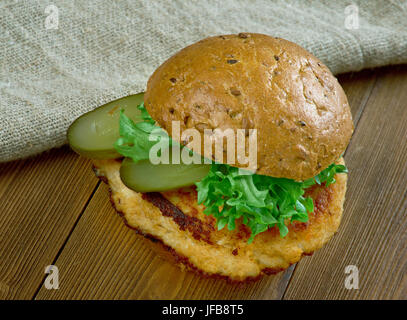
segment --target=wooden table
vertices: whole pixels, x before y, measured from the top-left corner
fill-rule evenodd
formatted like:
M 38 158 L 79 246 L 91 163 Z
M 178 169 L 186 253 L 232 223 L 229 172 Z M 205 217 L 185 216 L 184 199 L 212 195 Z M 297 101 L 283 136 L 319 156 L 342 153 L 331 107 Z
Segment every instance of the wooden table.
M 338 233 L 324 248 L 278 275 L 265 277 L 258 282 L 241 285 L 231 285 L 222 280 L 204 279 L 191 273 L 183 272 L 155 255 L 133 231 L 127 228 L 113 210 L 108 198 L 108 187 L 95 178 L 89 161 L 76 155 L 66 147 L 50 151 L 30 159 L 0 164 L 0 298 L 5 299 L 407 299 L 407 66 L 396 66 L 345 75 L 338 77 L 348 96 L 354 119 L 355 131 L 345 156 L 350 172 L 343 219 Z M 49 290 L 44 287 L 45 267 L 52 264 L 59 268 L 59 290 Z M 345 288 L 345 267 L 355 265 L 359 271 L 359 290 L 350 290 Z

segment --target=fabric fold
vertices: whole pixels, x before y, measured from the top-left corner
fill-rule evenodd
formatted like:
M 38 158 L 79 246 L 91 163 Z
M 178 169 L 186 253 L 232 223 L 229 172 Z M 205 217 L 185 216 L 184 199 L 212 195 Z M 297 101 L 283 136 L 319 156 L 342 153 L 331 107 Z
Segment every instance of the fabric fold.
M 242 0 L 206 1 L 111 1 L 107 0 L 87 1 L 55 0 L 51 4 L 47 1 L 11 1 L 5 0 L 0 5 L 0 162 L 26 157 L 66 143 L 66 130 L 73 120 L 82 114 L 119 97 L 143 91 L 149 76 L 160 64 L 180 49 L 203 38 L 215 35 L 244 32 L 256 32 L 281 37 L 300 44 L 324 62 L 335 74 L 392 64 L 407 63 L 407 2 L 403 1 L 293 1 Z

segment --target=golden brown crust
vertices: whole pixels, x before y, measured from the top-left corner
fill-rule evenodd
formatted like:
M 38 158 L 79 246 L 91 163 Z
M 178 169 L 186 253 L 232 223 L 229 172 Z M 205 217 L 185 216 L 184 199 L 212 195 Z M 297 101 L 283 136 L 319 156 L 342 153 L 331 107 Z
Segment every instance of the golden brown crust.
M 175 120 L 180 121 L 181 129 L 194 128 L 202 131 L 206 128 L 213 129 L 257 129 L 258 139 L 258 174 L 302 180 L 312 177 L 338 159 L 347 146 L 353 131 L 353 124 L 347 98 L 337 80 L 322 62 L 299 46 L 286 40 L 260 34 L 240 34 L 207 38 L 182 50 L 163 63 L 149 79 L 145 96 L 145 106 L 152 117 L 171 134 L 171 121 Z
M 129 189 L 122 183 L 119 173 L 120 161 L 114 160 L 94 160 L 95 172 L 101 179 L 109 184 L 111 191 L 111 200 L 115 208 L 123 217 L 127 225 L 154 242 L 154 246 L 168 258 L 181 265 L 202 275 L 227 279 L 231 281 L 245 281 L 258 279 L 262 274 L 272 274 L 283 270 L 299 260 L 302 256 L 311 254 L 329 240 L 339 227 L 346 188 L 347 175 L 341 174 L 336 176 L 336 183 L 327 188 L 318 186 L 307 190 L 307 195 L 314 199 L 315 211 L 310 216 L 309 223 L 293 223 L 288 226 L 290 231 L 286 237 L 281 238 L 276 227 L 256 236 L 252 244 L 246 243 L 250 233 L 246 226 L 238 222 L 236 230 L 230 231 L 225 229 L 217 231 L 214 218 L 203 213 L 204 206 L 196 204 L 196 191 L 192 188 L 185 188 L 162 193 L 158 197 L 165 200 L 157 205 L 157 199 L 153 200 Z M 172 214 L 167 210 L 171 210 L 171 205 L 179 210 Z

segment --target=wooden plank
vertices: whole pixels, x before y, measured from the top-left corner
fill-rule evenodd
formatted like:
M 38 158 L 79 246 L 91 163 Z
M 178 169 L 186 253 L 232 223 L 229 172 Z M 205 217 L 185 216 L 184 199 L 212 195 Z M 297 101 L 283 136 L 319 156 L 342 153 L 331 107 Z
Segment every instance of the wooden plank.
M 0 164 L 0 299 L 31 299 L 43 281 L 45 267 L 53 262 L 93 191 L 98 183 L 91 171 L 89 162 L 71 152 L 68 148 L 64 147 L 30 159 Z
M 125 227 L 120 218 L 114 213 L 107 196 L 108 191 L 106 185 L 101 185 L 92 199 L 62 253 L 56 263 L 59 268 L 61 276 L 59 290 L 48 290 L 42 287 L 36 298 L 41 299 L 280 299 L 284 293 L 294 267 L 289 268 L 286 272 L 273 276 L 265 277 L 258 282 L 240 285 L 232 285 L 222 281 L 211 279 L 203 279 L 191 273 L 183 272 L 175 266 L 157 257 L 133 231 Z M 373 71 L 367 71 L 362 73 L 341 76 L 340 80 L 349 96 L 353 114 L 357 116 L 361 114 L 366 100 L 375 82 L 375 77 Z
M 350 171 L 343 221 L 338 233 L 325 249 L 318 251 L 314 256 L 299 263 L 292 277 L 284 298 L 293 299 L 407 299 L 407 124 L 407 65 L 395 68 L 388 68 L 381 70 L 382 75 L 379 79 L 368 101 L 345 157 Z M 356 266 L 359 271 L 359 290 L 349 290 L 345 288 L 345 268 L 348 264 Z
M 351 108 L 354 123 L 356 128 L 359 121 L 367 101 L 374 87 L 377 80 L 377 70 L 365 70 L 355 73 L 348 73 L 337 77 L 344 90 L 348 98 L 348 101 Z

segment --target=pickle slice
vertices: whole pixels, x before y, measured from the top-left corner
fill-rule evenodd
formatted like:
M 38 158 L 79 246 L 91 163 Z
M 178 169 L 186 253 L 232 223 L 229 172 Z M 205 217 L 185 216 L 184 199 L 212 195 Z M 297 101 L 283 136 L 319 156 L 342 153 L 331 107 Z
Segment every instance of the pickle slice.
M 204 164 L 160 164 L 154 165 L 148 160 L 141 160 L 136 163 L 130 158 L 125 158 L 122 163 L 120 170 L 121 179 L 126 186 L 135 191 L 140 192 L 145 192 L 164 191 L 189 186 L 200 180 L 206 176 L 210 169 L 210 165 Z
M 69 143 L 72 149 L 79 154 L 85 157 L 93 159 L 110 159 L 122 157 L 115 151 L 114 144 L 119 137 L 119 118 L 120 110 L 123 109 L 126 115 L 134 121 L 137 122 L 142 120 L 140 110 L 136 107 L 143 102 L 144 97 L 144 93 L 132 95 L 110 102 L 83 115 L 74 121 L 69 128 L 67 135 Z

